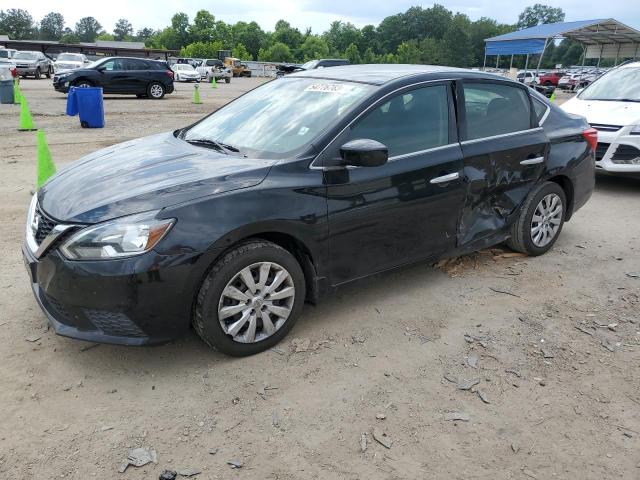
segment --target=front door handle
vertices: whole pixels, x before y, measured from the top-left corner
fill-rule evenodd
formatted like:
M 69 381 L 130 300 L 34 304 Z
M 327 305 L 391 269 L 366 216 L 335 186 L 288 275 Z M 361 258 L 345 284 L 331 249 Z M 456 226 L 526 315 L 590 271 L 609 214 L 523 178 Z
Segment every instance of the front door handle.
M 519 163 L 522 165 L 531 165 L 543 163 L 545 159 L 543 156 L 539 156 L 541 157 L 530 158 L 530 159 L 523 160 Z
M 448 174 L 443 176 L 432 178 L 430 181 L 431 184 L 437 184 L 446 183 L 455 180 L 459 178 L 459 172 L 455 172 L 455 173 Z

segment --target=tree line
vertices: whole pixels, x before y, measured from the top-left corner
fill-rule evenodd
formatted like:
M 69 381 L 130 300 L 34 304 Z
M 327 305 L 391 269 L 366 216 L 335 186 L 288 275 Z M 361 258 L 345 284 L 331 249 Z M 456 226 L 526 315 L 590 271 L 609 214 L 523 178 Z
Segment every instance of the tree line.
M 516 24 L 505 24 L 486 17 L 473 21 L 465 14 L 453 12 L 441 5 L 436 4 L 429 8 L 414 6 L 403 12 L 384 18 L 379 25 L 369 25 L 359 28 L 349 22 L 336 20 L 322 34 L 314 34 L 309 27 L 303 32 L 284 20 L 279 20 L 272 31 L 264 31 L 256 21 L 230 24 L 218 19 L 207 10 L 199 10 L 191 21 L 186 13 L 176 13 L 167 27 L 157 30 L 147 27 L 136 30 L 126 18 L 118 19 L 110 33 L 93 17 L 82 17 L 73 28 L 67 26 L 62 14 L 55 12 L 48 13 L 37 23 L 25 9 L 0 10 L 0 34 L 6 34 L 13 39 L 30 39 L 55 40 L 70 44 L 100 40 L 119 40 L 144 42 L 147 48 L 164 48 L 179 51 L 181 56 L 199 58 L 217 57 L 217 50 L 230 49 L 233 56 L 246 60 L 282 62 L 302 62 L 319 58 L 347 58 L 352 63 L 403 63 L 436 64 L 464 67 L 483 66 L 485 39 L 515 30 L 540 24 L 564 21 L 565 15 L 561 9 L 538 4 L 526 8 L 519 16 Z M 566 65 L 579 63 L 582 52 L 581 45 L 564 39 L 559 45 L 551 43 L 544 55 L 542 64 L 546 69 L 560 63 Z M 514 66 L 523 67 L 524 59 L 519 56 L 514 60 Z M 499 67 L 508 67 L 511 59 L 503 57 Z M 496 66 L 494 56 L 486 66 Z M 538 62 L 533 58 L 530 65 Z

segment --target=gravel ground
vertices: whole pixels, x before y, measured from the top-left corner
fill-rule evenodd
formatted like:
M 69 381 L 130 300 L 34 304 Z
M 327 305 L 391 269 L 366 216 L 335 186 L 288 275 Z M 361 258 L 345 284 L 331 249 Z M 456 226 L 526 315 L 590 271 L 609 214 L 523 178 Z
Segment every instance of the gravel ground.
M 307 305 L 298 325 L 278 348 L 250 358 L 232 359 L 211 351 L 193 334 L 162 347 L 131 348 L 89 344 L 54 336 L 31 294 L 20 252 L 26 210 L 35 181 L 35 134 L 17 131 L 18 107 L 0 105 L 0 213 L 1 222 L 0 251 L 0 477 L 10 479 L 156 479 L 164 468 L 200 470 L 199 479 L 363 479 L 554 479 L 638 479 L 640 472 L 640 277 L 640 197 L 640 181 L 599 177 L 593 199 L 567 224 L 555 248 L 544 257 L 526 258 L 496 248 L 434 266 L 420 265 L 346 288 L 317 307 Z M 81 129 L 77 118 L 64 117 L 65 97 L 53 91 L 49 81 L 22 81 L 36 125 L 45 129 L 54 159 L 60 167 L 98 148 L 140 136 L 185 126 L 262 81 L 257 79 L 238 79 L 215 90 L 202 84 L 203 106 L 190 103 L 193 85 L 182 85 L 162 102 L 110 96 L 105 102 L 106 129 Z M 158 462 L 117 473 L 130 448 L 154 448 Z

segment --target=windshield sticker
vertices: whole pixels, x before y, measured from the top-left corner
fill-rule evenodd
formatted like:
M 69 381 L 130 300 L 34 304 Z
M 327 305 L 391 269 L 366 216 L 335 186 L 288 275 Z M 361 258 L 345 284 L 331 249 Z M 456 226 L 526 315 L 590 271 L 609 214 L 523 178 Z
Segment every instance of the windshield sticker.
M 305 88 L 305 91 L 317 92 L 328 93 L 347 93 L 352 90 L 351 86 L 343 84 L 333 84 L 319 83 L 317 84 L 312 84 Z

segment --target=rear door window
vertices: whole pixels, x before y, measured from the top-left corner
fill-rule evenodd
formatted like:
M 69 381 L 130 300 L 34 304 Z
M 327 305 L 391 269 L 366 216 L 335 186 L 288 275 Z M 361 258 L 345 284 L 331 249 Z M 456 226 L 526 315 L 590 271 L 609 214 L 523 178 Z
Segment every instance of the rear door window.
M 123 60 L 125 67 L 126 70 L 148 70 L 149 66 L 145 61 L 132 59 L 125 59 L 127 60 Z
M 356 123 L 348 136 L 347 141 L 354 139 L 371 139 L 379 141 L 388 147 L 390 157 L 417 152 L 449 144 L 449 118 L 447 85 L 438 85 L 420 88 L 396 95 L 388 101 L 377 107 Z
M 484 83 L 464 83 L 466 123 L 466 139 L 470 140 L 483 138 L 526 130 L 531 128 L 531 118 L 529 97 L 524 89 L 509 85 L 483 82 Z

